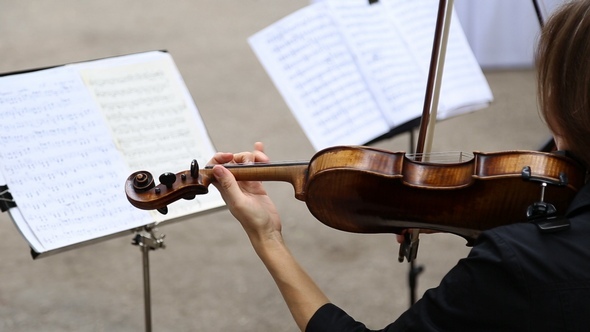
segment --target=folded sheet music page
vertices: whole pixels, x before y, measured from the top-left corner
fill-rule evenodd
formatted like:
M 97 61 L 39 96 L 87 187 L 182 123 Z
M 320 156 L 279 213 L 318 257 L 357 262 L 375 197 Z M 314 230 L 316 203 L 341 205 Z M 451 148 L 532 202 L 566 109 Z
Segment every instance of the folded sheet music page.
M 317 1 L 262 30 L 249 38 L 250 45 L 313 145 L 318 150 L 332 145 L 363 144 L 410 120 L 421 116 L 423 107 L 438 6 L 438 0 L 409 1 L 381 0 L 369 6 L 368 0 L 324 0 Z M 483 108 L 492 101 L 493 96 L 484 76 L 464 36 L 458 20 L 453 16 L 443 79 L 438 119 L 442 119 Z
M 171 207 L 170 214 L 163 217 L 136 209 L 127 201 L 124 190 L 125 179 L 134 171 L 144 169 L 157 176 L 163 171 L 176 172 L 188 169 L 193 158 L 203 166 L 213 154 L 214 150 L 195 106 L 169 54 L 164 52 L 148 52 L 69 65 L 23 74 L 0 77 L 0 112 L 3 120 L 0 124 L 0 170 L 18 207 L 10 214 L 34 251 L 41 253 L 95 239 L 152 223 L 206 210 L 224 205 L 219 194 L 212 188 L 212 193 Z
M 188 169 L 192 159 L 196 159 L 203 167 L 215 152 L 198 111 L 170 55 L 162 52 L 152 52 L 102 61 L 98 64 L 90 62 L 72 65 L 80 72 L 84 82 L 99 106 L 101 113 L 108 124 L 117 149 L 121 152 L 131 170 L 148 170 L 156 177 L 165 172 L 177 172 Z M 161 221 L 203 210 L 207 210 L 222 205 L 221 197 L 214 187 L 210 187 L 210 193 L 189 201 L 182 200 L 174 203 L 166 216 L 155 211 L 151 213 L 156 221 Z
M 455 11 L 453 11 L 448 39 L 447 51 L 441 88 L 441 97 L 438 110 L 438 119 L 442 120 L 454 116 L 484 108 L 493 100 L 492 92 L 467 40 Z M 439 1 L 435 0 L 405 1 L 390 0 L 381 2 L 388 8 L 386 12 L 389 18 L 400 32 L 406 43 L 408 48 L 413 55 L 419 66 L 424 78 L 423 86 L 425 87 L 431 58 L 431 53 Z
M 386 132 L 388 128 L 379 109 L 378 102 L 366 87 L 365 79 L 358 70 L 355 60 L 347 47 L 344 37 L 327 11 L 324 3 L 317 3 L 302 9 L 263 30 L 249 39 L 250 44 L 311 142 L 316 149 L 339 144 L 354 144 L 372 139 L 376 132 Z

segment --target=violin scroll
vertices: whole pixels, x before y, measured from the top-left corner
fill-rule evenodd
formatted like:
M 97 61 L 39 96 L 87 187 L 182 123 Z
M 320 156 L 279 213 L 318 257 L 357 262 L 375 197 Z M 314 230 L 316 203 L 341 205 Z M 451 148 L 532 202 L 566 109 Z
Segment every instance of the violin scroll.
M 144 192 L 149 190 L 155 187 L 153 176 L 148 172 L 137 172 L 133 177 L 132 182 L 133 184 L 133 188 L 135 192 Z
M 151 210 L 157 210 L 163 214 L 167 214 L 167 204 L 180 199 L 194 199 L 197 195 L 208 194 L 208 185 L 211 183 L 210 176 L 201 174 L 197 161 L 193 159 L 190 170 L 174 174 L 170 172 L 163 173 L 159 178 L 160 184 L 155 186 L 153 177 L 151 173 L 147 171 L 139 171 L 134 173 L 129 176 L 126 182 L 125 187 L 126 194 L 129 201 L 132 205 L 140 209 Z

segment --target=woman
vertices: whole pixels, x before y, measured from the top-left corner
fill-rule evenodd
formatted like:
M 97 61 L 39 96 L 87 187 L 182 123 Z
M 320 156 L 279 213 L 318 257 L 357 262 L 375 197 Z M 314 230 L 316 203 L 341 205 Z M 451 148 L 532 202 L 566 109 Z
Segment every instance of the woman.
M 568 208 L 567 217 L 571 224 L 570 229 L 552 233 L 542 233 L 531 223 L 522 223 L 499 227 L 483 232 L 467 258 L 461 260 L 443 279 L 438 287 L 427 291 L 421 299 L 383 331 L 587 331 L 590 326 L 590 185 L 586 184 Z M 568 2 L 552 16 L 543 29 L 537 54 L 538 77 L 541 112 L 554 136 L 559 150 L 567 150 L 588 168 L 590 164 L 590 0 Z M 231 212 L 242 224 L 256 252 L 275 280 L 297 324 L 302 331 L 368 331 L 365 326 L 331 303 L 296 261 L 283 241 L 279 213 L 259 182 L 237 182 L 230 172 L 221 165 L 216 165 L 213 170 L 220 190 Z M 219 153 L 213 157 L 211 164 L 253 162 L 268 162 L 261 143 L 256 143 L 254 151 L 235 154 Z

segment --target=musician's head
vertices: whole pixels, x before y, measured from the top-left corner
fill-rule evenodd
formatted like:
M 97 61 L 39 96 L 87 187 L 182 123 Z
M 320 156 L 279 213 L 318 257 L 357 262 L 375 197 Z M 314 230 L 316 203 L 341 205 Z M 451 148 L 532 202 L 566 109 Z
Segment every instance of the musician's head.
M 562 6 L 548 19 L 543 28 L 540 37 L 536 57 L 536 62 L 538 73 L 538 88 L 541 113 L 547 124 L 556 137 L 558 148 L 568 150 L 588 166 L 590 166 L 590 0 L 576 0 L 568 2 Z

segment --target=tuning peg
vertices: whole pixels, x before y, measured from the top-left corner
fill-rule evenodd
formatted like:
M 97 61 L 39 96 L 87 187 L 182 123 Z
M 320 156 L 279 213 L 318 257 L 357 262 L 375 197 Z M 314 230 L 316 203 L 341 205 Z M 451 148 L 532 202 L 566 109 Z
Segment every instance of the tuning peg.
M 172 185 L 176 180 L 176 175 L 170 172 L 166 172 L 161 175 L 160 174 L 159 181 L 163 184 L 169 189 L 173 188 L 172 187 Z
M 182 197 L 182 198 L 186 200 L 190 200 L 195 199 L 196 195 L 194 194 L 187 194 Z
M 199 174 L 199 166 L 197 160 L 193 159 L 191 163 L 190 170 L 190 174 L 192 178 L 198 178 Z
M 167 206 L 163 206 L 165 207 L 159 208 L 156 210 L 162 214 L 166 215 L 168 213 L 168 209 Z

